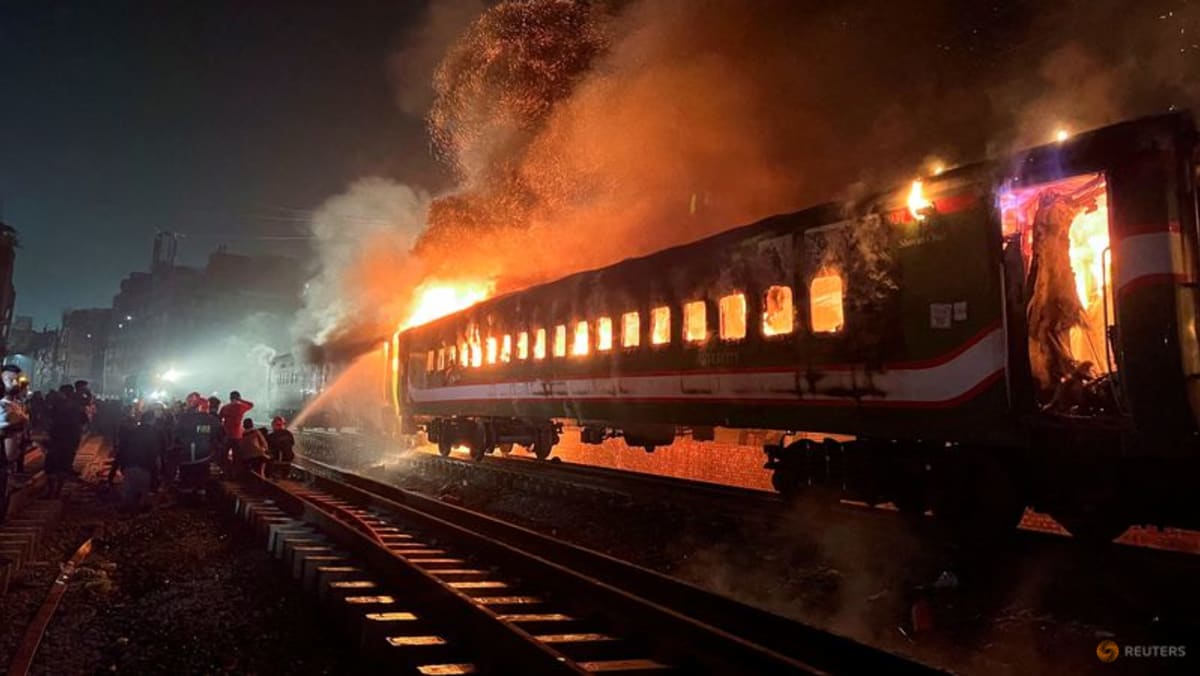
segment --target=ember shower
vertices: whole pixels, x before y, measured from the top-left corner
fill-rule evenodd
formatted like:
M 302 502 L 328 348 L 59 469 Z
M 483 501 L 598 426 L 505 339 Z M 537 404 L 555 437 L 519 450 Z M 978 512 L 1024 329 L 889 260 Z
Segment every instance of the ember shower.
M 1183 2 L 1162 2 L 1131 12 L 1119 2 L 1014 3 L 969 9 L 950 1 L 853 6 L 830 2 L 704 0 L 604 1 L 534 0 L 502 2 L 483 10 L 479 2 L 458 2 L 431 15 L 428 30 L 409 37 L 426 46 L 445 38 L 448 15 L 462 22 L 432 77 L 434 97 L 428 118 L 433 147 L 456 175 L 456 187 L 430 199 L 424 189 L 372 178 L 326 204 L 344 218 L 318 220 L 315 230 L 335 250 L 310 286 L 308 317 L 298 331 L 343 355 L 379 346 L 409 315 L 437 316 L 429 298 L 477 298 L 480 294 L 446 292 L 463 286 L 500 293 L 704 236 L 759 218 L 831 199 L 853 200 L 866 184 L 874 188 L 909 181 L 931 156 L 952 163 L 1046 141 L 1056 128 L 1080 129 L 1195 102 L 1200 48 L 1192 49 L 1198 9 Z

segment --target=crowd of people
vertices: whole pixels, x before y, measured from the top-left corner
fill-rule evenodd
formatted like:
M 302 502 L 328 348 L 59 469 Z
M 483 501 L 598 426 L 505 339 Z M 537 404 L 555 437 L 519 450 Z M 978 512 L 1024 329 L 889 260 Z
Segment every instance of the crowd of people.
M 109 483 L 121 474 L 123 505 L 132 511 L 146 508 L 150 494 L 172 486 L 186 493 L 203 493 L 214 465 L 232 479 L 248 473 L 266 476 L 269 462 L 289 463 L 294 457 L 295 440 L 282 416 L 273 418 L 270 430 L 256 426 L 248 414 L 255 405 L 233 390 L 227 403 L 193 392 L 183 401 L 171 403 L 136 401 L 129 403 L 95 398 L 86 380 L 64 385 L 50 393 L 28 392 L 28 382 L 16 366 L 7 365 L 0 372 L 4 392 L 0 400 L 0 521 L 7 512 L 9 487 L 28 479 L 23 464 L 27 449 L 36 442 L 45 450 L 46 497 L 59 497 L 66 482 L 80 473 L 74 468 L 76 451 L 89 433 L 105 436 L 113 449 Z

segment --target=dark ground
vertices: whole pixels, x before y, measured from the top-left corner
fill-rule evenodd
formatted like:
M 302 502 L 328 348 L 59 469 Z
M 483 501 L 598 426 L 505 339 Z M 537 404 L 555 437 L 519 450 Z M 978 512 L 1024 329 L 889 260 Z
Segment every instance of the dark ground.
M 831 519 L 798 510 L 788 520 L 762 530 L 724 517 L 690 512 L 667 513 L 636 504 L 601 505 L 585 499 L 518 494 L 481 481 L 456 482 L 412 471 L 403 463 L 366 472 L 390 483 L 457 503 L 659 571 L 764 608 L 954 672 L 975 674 L 1195 673 L 1195 660 L 1120 660 L 1114 664 L 1101 663 L 1094 652 L 1100 640 L 1111 639 L 1130 644 L 1189 644 L 1200 655 L 1200 638 L 1194 606 L 1181 604 L 1185 618 L 1162 612 L 1161 599 L 1196 598 L 1200 584 L 1178 589 L 1156 587 L 1152 579 L 1133 589 L 1118 575 L 1106 575 L 1103 559 L 1080 569 L 1079 557 L 1055 555 L 1032 559 L 1005 548 L 971 555 L 951 572 L 956 580 L 932 589 L 947 562 L 943 552 L 934 551 L 898 517 Z M 921 598 L 934 625 L 922 631 L 914 631 L 912 607 Z
M 337 650 L 339 642 L 309 604 L 240 523 L 211 504 L 182 505 L 167 497 L 149 513 L 127 518 L 117 512 L 115 495 L 102 495 L 90 504 L 69 500 L 62 519 L 47 537 L 41 565 L 26 567 L 0 603 L 0 651 L 7 660 L 45 596 L 60 563 L 98 526 L 104 528 L 91 554 L 78 570 L 45 636 L 33 667 L 33 673 L 55 675 L 109 673 L 150 674 L 337 674 L 353 672 L 347 658 Z

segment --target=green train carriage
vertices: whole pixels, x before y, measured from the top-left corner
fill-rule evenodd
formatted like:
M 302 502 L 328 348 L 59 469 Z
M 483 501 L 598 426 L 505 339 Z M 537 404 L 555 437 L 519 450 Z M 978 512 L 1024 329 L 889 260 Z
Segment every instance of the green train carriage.
M 1200 364 L 1195 328 L 1196 192 L 1194 127 L 1189 115 L 1173 114 L 1108 127 L 998 161 L 967 166 L 853 204 L 830 204 L 774 217 L 698 241 L 495 298 L 397 335 L 391 393 L 408 429 L 422 428 L 443 451 L 465 444 L 477 458 L 513 442 L 548 456 L 564 421 L 580 425 L 585 443 L 616 436 L 648 449 L 669 443 L 680 432 L 706 439 L 714 427 L 817 431 L 854 440 L 775 444 L 766 449 L 779 489 L 885 502 L 977 523 L 1013 525 L 1027 504 L 1049 510 L 1079 533 L 1109 538 L 1131 523 L 1196 524 L 1185 498 L 1194 485 Z

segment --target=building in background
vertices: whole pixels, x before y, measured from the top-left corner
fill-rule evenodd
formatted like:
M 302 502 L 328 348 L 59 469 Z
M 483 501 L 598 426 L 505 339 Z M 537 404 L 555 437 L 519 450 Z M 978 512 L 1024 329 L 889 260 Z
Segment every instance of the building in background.
M 102 390 L 105 395 L 130 398 L 159 393 L 163 396 L 180 396 L 183 390 L 197 390 L 224 397 L 229 389 L 239 389 L 250 398 L 254 392 L 266 393 L 270 359 L 289 345 L 288 327 L 300 305 L 304 278 L 302 266 L 290 258 L 267 255 L 254 256 L 229 253 L 223 246 L 210 255 L 203 269 L 179 265 L 175 261 L 176 239 L 168 232 L 156 236 L 149 272 L 134 272 L 125 279 L 113 301 L 105 350 Z
M 108 308 L 71 310 L 64 313 L 60 330 L 57 335 L 55 355 L 55 369 L 61 382 L 73 382 L 83 379 L 95 384 L 103 382 L 104 360 L 112 310 Z
M 17 232 L 11 227 L 0 221 L 0 358 L 6 357 L 9 351 L 9 333 L 16 296 L 13 279 L 16 250 L 18 245 Z
M 7 342 L 7 353 L 2 360 L 4 364 L 15 364 L 28 374 L 32 371 L 32 357 L 31 353 L 32 341 L 34 334 L 32 317 L 26 316 L 17 316 L 12 321 L 9 328 Z
M 51 329 L 45 329 L 41 331 L 35 331 L 30 341 L 29 351 L 31 364 L 29 371 L 32 389 L 46 391 L 56 388 L 64 382 L 58 369 L 58 361 L 57 356 L 59 331 Z

